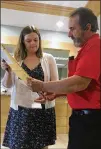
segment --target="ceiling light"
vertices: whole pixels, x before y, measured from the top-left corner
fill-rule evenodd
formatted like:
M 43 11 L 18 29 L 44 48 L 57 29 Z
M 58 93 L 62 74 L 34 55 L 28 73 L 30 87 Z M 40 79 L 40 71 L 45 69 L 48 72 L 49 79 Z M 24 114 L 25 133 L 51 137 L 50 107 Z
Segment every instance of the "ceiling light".
M 60 28 L 65 24 L 61 21 L 59 21 L 55 24 Z

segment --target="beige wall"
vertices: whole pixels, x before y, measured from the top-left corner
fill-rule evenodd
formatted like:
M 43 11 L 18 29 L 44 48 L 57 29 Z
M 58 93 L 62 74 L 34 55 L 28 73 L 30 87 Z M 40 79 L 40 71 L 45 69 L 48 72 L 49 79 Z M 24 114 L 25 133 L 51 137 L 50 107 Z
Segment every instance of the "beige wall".
M 71 43 L 65 42 L 57 42 L 55 43 L 54 41 L 54 43 L 50 41 L 46 40 L 42 40 L 42 47 L 45 48 L 59 49 L 64 50 L 69 50 L 70 51 L 70 55 L 74 55 L 75 56 L 77 52 L 77 48 Z M 18 41 L 18 36 L 2 36 L 1 43 L 5 44 L 16 45 Z

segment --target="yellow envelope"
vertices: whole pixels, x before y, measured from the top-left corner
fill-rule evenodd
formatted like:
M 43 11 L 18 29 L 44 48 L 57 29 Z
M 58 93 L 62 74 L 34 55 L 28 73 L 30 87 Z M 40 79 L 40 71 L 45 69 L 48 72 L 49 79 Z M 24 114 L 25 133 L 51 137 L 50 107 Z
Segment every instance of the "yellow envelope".
M 4 59 L 11 68 L 12 70 L 21 80 L 26 81 L 26 78 L 30 76 L 25 72 L 25 71 L 18 63 L 15 58 L 13 58 L 9 52 L 8 52 L 4 46 L 4 45 L 1 44 L 1 58 Z

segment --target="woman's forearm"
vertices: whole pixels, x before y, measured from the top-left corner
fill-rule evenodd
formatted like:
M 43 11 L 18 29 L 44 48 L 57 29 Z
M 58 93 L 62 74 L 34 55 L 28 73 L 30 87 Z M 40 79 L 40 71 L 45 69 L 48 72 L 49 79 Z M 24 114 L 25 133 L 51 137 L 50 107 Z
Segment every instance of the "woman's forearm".
M 6 71 L 3 78 L 2 83 L 3 86 L 7 88 L 11 88 L 12 86 L 12 81 L 13 83 L 12 78 L 12 72 L 8 72 Z

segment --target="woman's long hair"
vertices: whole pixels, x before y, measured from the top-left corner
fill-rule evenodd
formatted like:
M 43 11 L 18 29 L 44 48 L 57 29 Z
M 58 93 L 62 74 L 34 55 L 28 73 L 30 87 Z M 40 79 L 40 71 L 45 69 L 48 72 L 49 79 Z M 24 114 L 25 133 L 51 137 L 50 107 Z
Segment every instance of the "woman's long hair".
M 42 58 L 42 52 L 41 41 L 41 37 L 39 32 L 38 29 L 32 26 L 27 26 L 25 27 L 24 27 L 20 34 L 20 35 L 17 46 L 15 50 L 14 55 L 15 59 L 19 62 L 22 60 L 24 60 L 27 56 L 27 52 L 24 42 L 24 37 L 28 34 L 32 33 L 33 32 L 37 34 L 39 38 L 39 47 L 36 53 L 36 55 L 38 58 Z

